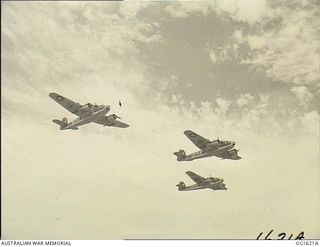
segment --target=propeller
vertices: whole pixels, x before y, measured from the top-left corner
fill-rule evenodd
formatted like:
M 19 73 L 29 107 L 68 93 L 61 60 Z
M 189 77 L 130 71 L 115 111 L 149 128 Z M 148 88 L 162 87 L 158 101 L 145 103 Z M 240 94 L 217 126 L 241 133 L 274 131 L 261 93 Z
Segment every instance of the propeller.
M 117 114 L 114 114 L 112 115 L 114 119 L 118 119 L 116 118 L 123 119 L 121 117 L 116 115 Z

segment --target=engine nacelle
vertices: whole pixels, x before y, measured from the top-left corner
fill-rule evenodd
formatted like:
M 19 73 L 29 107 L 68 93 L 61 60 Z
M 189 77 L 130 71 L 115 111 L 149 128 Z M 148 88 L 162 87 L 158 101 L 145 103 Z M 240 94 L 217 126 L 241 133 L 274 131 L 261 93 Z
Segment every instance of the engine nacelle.
M 119 117 L 115 114 L 111 114 L 113 115 L 108 116 L 108 119 L 112 121 L 113 120 L 115 120 Z
M 233 156 L 237 155 L 237 151 L 238 150 L 234 149 L 227 152 L 232 156 Z
M 65 126 L 68 125 L 68 121 L 67 118 L 63 118 L 62 121 Z

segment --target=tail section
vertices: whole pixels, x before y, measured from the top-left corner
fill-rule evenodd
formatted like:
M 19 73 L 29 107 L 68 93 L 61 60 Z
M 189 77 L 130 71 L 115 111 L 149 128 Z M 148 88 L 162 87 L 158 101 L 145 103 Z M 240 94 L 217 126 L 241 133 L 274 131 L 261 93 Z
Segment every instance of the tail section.
M 230 154 L 231 157 L 229 158 L 235 160 L 243 159 L 238 155 L 238 151 L 240 150 L 236 149 L 233 149 L 227 152 Z
M 179 191 L 181 191 L 185 189 L 186 188 L 185 183 L 181 181 L 180 183 L 175 186 L 177 186 Z
M 63 118 L 62 121 L 55 119 L 52 121 L 60 126 L 60 130 L 62 130 L 68 125 L 68 121 L 67 118 Z
M 179 150 L 178 152 L 174 152 L 174 156 L 175 154 L 177 156 L 177 160 L 179 161 L 183 160 L 186 156 L 186 154 L 184 150 Z

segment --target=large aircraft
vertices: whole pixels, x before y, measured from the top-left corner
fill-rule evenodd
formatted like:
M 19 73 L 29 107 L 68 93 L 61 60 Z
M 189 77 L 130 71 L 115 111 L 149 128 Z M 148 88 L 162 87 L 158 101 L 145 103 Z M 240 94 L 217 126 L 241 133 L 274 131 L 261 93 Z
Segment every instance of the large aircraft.
M 110 126 L 122 128 L 126 128 L 130 126 L 117 120 L 118 116 L 114 114 L 107 116 L 106 115 L 110 110 L 110 105 L 100 105 L 88 103 L 83 105 L 76 103 L 69 99 L 56 93 L 50 93 L 49 96 L 55 101 L 66 109 L 70 112 L 80 117 L 69 123 L 67 119 L 63 117 L 62 121 L 55 119 L 52 121 L 60 126 L 60 130 L 64 130 L 68 129 L 77 130 L 79 126 L 93 122 L 105 126 Z
M 187 156 L 184 150 L 179 150 L 178 152 L 174 152 L 174 155 L 176 155 L 178 161 L 191 161 L 195 159 L 198 159 L 206 157 L 215 156 L 223 159 L 227 159 L 238 160 L 242 158 L 238 154 L 238 150 L 232 148 L 235 146 L 235 142 L 229 141 L 223 141 L 218 139 L 216 140 L 210 141 L 207 139 L 190 130 L 186 130 L 184 133 L 200 150 Z
M 211 177 L 205 178 L 196 174 L 195 173 L 191 171 L 187 171 L 186 173 L 196 184 L 188 186 L 185 185 L 185 183 L 181 181 L 180 183 L 175 186 L 177 186 L 179 191 L 188 191 L 193 190 L 206 189 L 206 188 L 214 190 L 227 190 L 224 183 L 223 182 L 224 180 L 220 178 L 215 177 Z

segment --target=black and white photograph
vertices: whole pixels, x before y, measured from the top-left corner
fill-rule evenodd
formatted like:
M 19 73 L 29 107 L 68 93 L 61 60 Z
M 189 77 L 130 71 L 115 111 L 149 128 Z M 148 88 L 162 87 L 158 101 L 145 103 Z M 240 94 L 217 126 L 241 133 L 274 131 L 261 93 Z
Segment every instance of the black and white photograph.
M 205 0 L 193 1 L 1 1 L 1 240 L 149 240 L 153 239 L 182 240 L 312 240 L 320 238 L 319 98 L 320 36 L 320 2 L 316 0 Z

